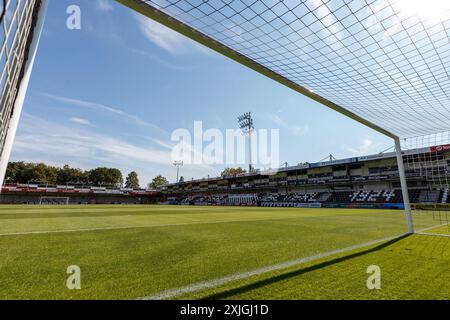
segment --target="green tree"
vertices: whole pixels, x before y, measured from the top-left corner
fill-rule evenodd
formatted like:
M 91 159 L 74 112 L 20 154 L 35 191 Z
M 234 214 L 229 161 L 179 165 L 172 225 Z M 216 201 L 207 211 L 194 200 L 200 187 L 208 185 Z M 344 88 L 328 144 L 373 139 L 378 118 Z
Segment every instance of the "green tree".
M 140 187 L 139 183 L 138 174 L 134 171 L 133 171 L 129 173 L 126 179 L 125 186 L 127 188 L 137 189 Z
M 68 165 L 64 165 L 63 168 L 58 168 L 57 173 L 57 178 L 56 180 L 58 184 L 77 184 L 86 183 L 86 175 L 84 171 L 80 169 L 74 168 L 72 168 Z
M 113 168 L 100 167 L 89 171 L 88 175 L 89 183 L 93 185 L 103 186 L 120 187 L 123 183 L 123 179 L 121 171 L 117 169 Z
M 157 189 L 164 185 L 168 183 L 168 180 L 164 177 L 161 175 L 157 175 L 159 176 L 154 177 L 151 183 L 149 184 L 150 188 L 155 189 Z
M 71 168 L 70 166 L 66 165 L 61 168 L 50 166 L 43 163 L 10 162 L 8 165 L 5 177 L 5 182 L 28 183 L 69 184 L 79 183 L 114 187 L 118 187 L 122 185 L 123 181 L 121 170 L 114 168 L 107 168 L 103 167 L 94 169 L 89 171 L 84 171 L 77 168 Z
M 246 172 L 243 168 L 239 167 L 237 168 L 225 168 L 221 173 L 221 175 L 222 177 L 235 176 L 242 174 L 244 174 Z
M 14 182 L 23 183 L 21 176 L 27 165 L 23 162 L 9 162 L 7 168 L 5 176 L 5 181 L 10 183 Z
M 49 166 L 43 163 L 34 163 L 14 162 L 8 164 L 6 175 L 6 181 L 10 182 L 25 183 L 45 183 L 52 184 L 56 183 L 57 172 L 57 168 Z
M 56 182 L 58 169 L 55 167 L 45 165 L 47 164 L 41 163 L 36 164 L 33 169 L 35 178 L 34 181 L 42 183 L 55 184 Z

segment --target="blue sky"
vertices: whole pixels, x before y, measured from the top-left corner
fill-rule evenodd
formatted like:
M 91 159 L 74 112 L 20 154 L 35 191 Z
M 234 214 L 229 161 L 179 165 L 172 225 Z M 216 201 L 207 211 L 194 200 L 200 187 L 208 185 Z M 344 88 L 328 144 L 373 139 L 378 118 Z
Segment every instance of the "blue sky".
M 280 160 L 291 165 L 304 161 L 315 162 L 332 153 L 336 159 L 379 152 L 393 145 L 391 140 L 299 94 L 173 32 L 133 12 L 112 0 L 50 1 L 48 14 L 11 159 L 62 165 L 67 164 L 87 169 L 98 166 L 111 166 L 119 168 L 125 175 L 132 170 L 138 171 L 142 187 L 159 173 L 174 181 L 176 172 L 170 157 L 170 134 L 177 128 L 192 129 L 195 120 L 202 120 L 204 128 L 237 128 L 236 116 L 247 111 L 253 111 L 256 128 L 280 128 Z M 180 172 L 186 179 L 218 175 L 224 166 L 185 165 Z M 67 30 L 66 25 L 66 8 L 72 4 L 79 5 L 82 13 L 81 30 Z

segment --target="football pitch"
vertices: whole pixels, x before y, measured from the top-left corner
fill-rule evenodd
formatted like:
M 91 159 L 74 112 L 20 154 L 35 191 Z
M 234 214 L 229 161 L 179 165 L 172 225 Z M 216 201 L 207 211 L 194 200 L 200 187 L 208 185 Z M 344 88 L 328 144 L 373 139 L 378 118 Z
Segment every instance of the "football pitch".
M 450 237 L 419 235 L 397 237 L 407 231 L 403 211 L 364 209 L 309 209 L 287 208 L 169 206 L 129 206 L 110 205 L 102 206 L 0 206 L 0 299 L 257 299 L 450 299 Z M 68 276 L 67 267 L 76 265 L 81 270 L 81 290 L 69 290 L 66 285 Z M 372 265 L 379 266 L 381 273 L 381 290 L 369 290 L 366 283 L 369 276 L 366 269 Z M 423 217 L 416 222 L 416 228 L 432 226 L 431 217 Z

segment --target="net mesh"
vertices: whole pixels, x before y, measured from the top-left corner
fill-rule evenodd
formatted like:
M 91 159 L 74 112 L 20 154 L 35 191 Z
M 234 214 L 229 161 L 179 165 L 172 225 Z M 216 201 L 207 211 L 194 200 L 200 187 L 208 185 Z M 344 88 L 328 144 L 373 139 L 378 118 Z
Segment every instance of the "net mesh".
M 0 41 L 1 45 L 0 54 L 0 148 L 0 154 L 2 153 L 11 116 L 13 113 L 14 104 L 26 61 L 27 53 L 32 36 L 32 32 L 35 22 L 35 18 L 40 4 L 40 0 L 3 0 L 1 11 L 4 9 L 0 26 Z
M 311 0 L 302 1 L 292 0 L 235 0 L 179 0 L 175 1 L 159 0 L 132 0 L 140 5 L 153 7 L 184 23 L 265 67 L 400 137 L 423 135 L 449 130 L 450 110 L 450 1 L 432 0 L 428 1 L 404 0 Z
M 438 231 L 448 230 L 450 141 L 450 1 L 439 0 L 255 0 L 118 0 L 213 48 L 217 48 L 216 43 L 274 73 L 278 79 L 285 79 L 322 98 L 333 103 L 357 120 L 385 134 L 402 138 L 403 157 L 416 227 L 423 229 L 438 226 Z M 194 31 L 187 33 L 182 31 L 186 26 Z

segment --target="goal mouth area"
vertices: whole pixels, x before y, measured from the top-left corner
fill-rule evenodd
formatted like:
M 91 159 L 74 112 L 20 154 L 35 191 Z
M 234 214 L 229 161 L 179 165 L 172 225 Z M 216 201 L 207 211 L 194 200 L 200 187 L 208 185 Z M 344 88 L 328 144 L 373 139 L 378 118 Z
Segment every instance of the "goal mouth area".
M 421 229 L 416 233 L 420 234 L 432 235 L 445 236 L 450 236 L 450 222 L 449 218 L 450 210 L 450 204 L 434 203 L 420 203 L 418 204 L 411 204 L 412 214 L 413 219 L 415 223 L 425 227 Z

